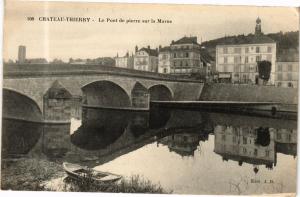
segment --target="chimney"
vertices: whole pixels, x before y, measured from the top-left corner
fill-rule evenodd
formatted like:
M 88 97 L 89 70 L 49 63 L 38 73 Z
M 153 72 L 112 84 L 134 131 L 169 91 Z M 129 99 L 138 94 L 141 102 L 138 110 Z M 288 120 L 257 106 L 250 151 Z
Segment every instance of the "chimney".
M 138 50 L 138 46 L 135 47 L 135 52 L 139 51 Z
M 126 57 L 129 57 L 129 52 L 127 50 Z
M 159 52 L 158 48 L 156 47 L 155 51 L 156 49 L 156 52 Z
M 174 40 L 172 40 L 171 44 L 174 44 Z
M 147 48 L 150 49 L 150 45 L 148 45 Z
M 159 45 L 159 50 L 157 51 L 161 51 L 162 47 L 163 46 Z

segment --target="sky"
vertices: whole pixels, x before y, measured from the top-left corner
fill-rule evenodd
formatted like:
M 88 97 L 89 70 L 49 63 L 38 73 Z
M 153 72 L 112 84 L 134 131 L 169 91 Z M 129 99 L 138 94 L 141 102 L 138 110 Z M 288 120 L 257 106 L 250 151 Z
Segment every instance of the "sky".
M 4 29 L 4 51 L 3 56 L 4 60 L 12 59 L 16 61 L 18 54 L 18 45 L 26 45 L 26 58 L 45 58 L 49 60 L 56 58 L 66 61 L 70 58 L 93 58 L 109 56 L 114 57 L 117 53 L 121 56 L 128 52 L 133 52 L 136 45 L 140 48 L 150 45 L 153 49 L 160 45 L 165 46 L 170 44 L 172 40 L 177 40 L 184 36 L 198 36 L 198 42 L 205 41 L 228 35 L 233 35 L 254 33 L 255 21 L 258 16 L 262 19 L 262 32 L 267 33 L 294 31 L 299 30 L 299 19 L 298 12 L 295 8 L 289 7 L 264 7 L 242 6 L 212 6 L 190 5 L 134 4 L 106 3 L 35 2 L 8 0 L 5 2 Z M 98 18 L 107 19 L 128 19 L 139 20 L 156 19 L 170 20 L 173 22 L 161 24 L 155 23 L 116 23 L 98 22 Z M 88 23 L 76 22 L 61 22 L 39 21 L 39 17 L 90 17 L 92 21 Z M 28 21 L 26 17 L 34 17 L 35 21 Z

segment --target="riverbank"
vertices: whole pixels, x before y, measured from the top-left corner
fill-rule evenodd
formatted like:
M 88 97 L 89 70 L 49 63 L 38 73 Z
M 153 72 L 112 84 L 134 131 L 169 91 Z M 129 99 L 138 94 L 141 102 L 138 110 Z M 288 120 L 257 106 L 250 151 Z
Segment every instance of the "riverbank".
M 3 159 L 1 167 L 1 189 L 4 190 L 27 191 L 61 191 L 84 192 L 93 192 L 136 193 L 171 193 L 166 191 L 158 184 L 154 184 L 138 175 L 126 178 L 117 183 L 103 184 L 94 184 L 88 181 L 73 181 L 67 177 L 63 169 L 60 161 L 49 161 L 45 158 L 41 159 L 25 158 L 20 158 L 16 159 Z

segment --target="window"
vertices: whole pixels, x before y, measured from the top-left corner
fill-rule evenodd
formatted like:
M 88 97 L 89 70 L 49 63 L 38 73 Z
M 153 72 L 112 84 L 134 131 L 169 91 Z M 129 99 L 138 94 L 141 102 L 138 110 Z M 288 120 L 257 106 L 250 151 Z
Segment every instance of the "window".
M 290 71 L 292 71 L 292 65 L 290 63 L 288 66 L 288 71 L 292 72 Z
M 260 53 L 260 47 L 256 47 L 256 53 Z
M 228 62 L 227 57 L 224 57 L 224 63 L 227 63 Z
M 262 59 L 261 58 L 260 56 L 256 56 L 256 62 L 258 62 Z
M 234 48 L 234 53 L 241 53 L 241 48 Z
M 238 65 L 234 65 L 234 72 L 240 72 L 240 66 Z
M 272 47 L 269 46 L 267 49 L 267 50 L 270 54 L 272 51 Z
M 234 63 L 240 63 L 240 61 L 241 57 L 239 56 L 235 56 L 234 59 Z
M 247 149 L 243 147 L 243 153 L 246 154 L 247 153 Z
M 189 58 L 187 57 L 189 57 L 189 53 L 185 53 L 185 57 Z
M 226 47 L 223 48 L 223 53 L 226 54 L 228 53 L 228 48 Z
M 186 142 L 188 138 L 186 137 L 188 136 L 183 136 L 183 141 Z
M 282 71 L 282 66 L 283 65 L 279 64 L 277 66 L 277 71 Z
M 266 157 L 269 157 L 270 153 L 270 151 L 268 150 L 265 151 Z
M 235 144 L 236 140 L 236 136 L 233 136 L 232 142 L 233 141 Z
M 245 59 L 245 63 L 248 63 L 249 61 L 248 56 L 246 56 Z
M 257 149 L 254 149 L 254 156 L 257 156 L 258 152 Z
M 177 57 L 175 52 L 174 54 L 174 58 L 176 58 Z
M 222 140 L 225 141 L 226 140 L 226 136 L 224 135 L 222 135 Z
M 247 46 L 245 49 L 245 53 L 249 53 L 249 48 Z
M 247 144 L 247 138 L 245 137 L 243 137 L 243 144 Z
M 290 81 L 288 84 L 288 87 L 293 87 L 293 85 Z
M 281 140 L 281 133 L 277 133 L 277 139 L 280 140 Z
M 163 73 L 167 73 L 167 68 L 164 68 L 163 71 Z

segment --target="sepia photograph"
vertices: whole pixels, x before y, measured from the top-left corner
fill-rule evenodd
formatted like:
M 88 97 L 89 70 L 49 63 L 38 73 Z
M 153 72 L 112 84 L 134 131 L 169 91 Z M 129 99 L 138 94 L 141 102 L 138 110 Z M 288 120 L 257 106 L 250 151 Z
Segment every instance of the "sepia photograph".
M 207 195 L 264 195 L 275 194 L 295 196 L 297 189 L 297 140 L 299 65 L 299 17 L 300 9 L 296 7 L 235 5 L 164 4 L 38 1 L 5 0 L 3 24 L 3 61 L 1 137 L 1 191 L 27 191 L 119 193 Z

